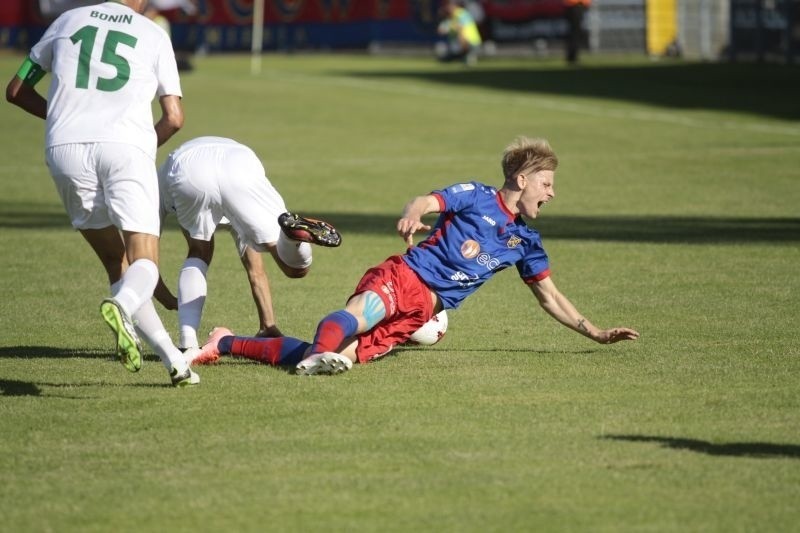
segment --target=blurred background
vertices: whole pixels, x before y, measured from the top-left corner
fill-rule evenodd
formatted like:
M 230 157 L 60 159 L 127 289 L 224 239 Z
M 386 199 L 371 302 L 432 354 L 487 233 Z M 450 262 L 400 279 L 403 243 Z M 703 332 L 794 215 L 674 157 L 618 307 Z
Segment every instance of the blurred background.
M 152 0 L 162 22 L 169 28 L 176 51 L 187 55 L 236 51 L 306 51 L 361 50 L 376 54 L 426 54 L 440 38 L 436 31 L 441 9 L 440 0 Z M 707 61 L 762 61 L 795 63 L 800 47 L 800 0 L 591 0 L 582 22 L 586 52 L 592 54 L 617 53 L 638 53 L 656 58 L 665 56 Z M 541 56 L 562 54 L 568 27 L 564 9 L 569 0 L 463 0 L 464 6 L 476 21 L 483 38 L 482 55 L 507 54 Z M 0 4 L 0 47 L 26 50 L 37 41 L 50 21 L 65 9 L 94 3 L 98 0 L 3 0 Z

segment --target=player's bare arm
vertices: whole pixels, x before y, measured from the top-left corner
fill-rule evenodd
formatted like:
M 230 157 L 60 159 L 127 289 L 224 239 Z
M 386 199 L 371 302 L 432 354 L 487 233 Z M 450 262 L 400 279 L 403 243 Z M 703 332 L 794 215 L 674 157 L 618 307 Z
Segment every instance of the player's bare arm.
M 159 101 L 162 112 L 162 116 L 155 125 L 157 137 L 157 145 L 161 146 L 183 127 L 184 121 L 184 115 L 180 96 L 173 95 L 166 95 L 159 98 Z
M 634 340 L 639 337 L 639 333 L 633 329 L 620 327 L 608 329 L 600 329 L 579 313 L 572 303 L 560 292 L 550 277 L 548 277 L 535 283 L 530 286 L 540 305 L 550 316 L 571 329 L 599 343 L 608 344 L 626 340 Z
M 42 119 L 46 119 L 47 113 L 47 100 L 37 92 L 34 87 L 37 82 L 44 76 L 45 72 L 37 64 L 33 63 L 30 59 L 26 59 L 18 71 L 12 78 L 7 86 L 6 95 L 7 101 L 21 108 L 27 112 Z
M 429 225 L 423 223 L 421 219 L 424 215 L 441 211 L 439 203 L 435 196 L 430 195 L 414 197 L 404 208 L 403 213 L 397 224 L 397 229 L 398 233 L 406 242 L 409 246 L 413 246 L 413 234 L 419 230 L 428 231 L 431 229 Z
M 253 299 L 256 306 L 259 318 L 259 330 L 255 336 L 262 337 L 273 337 L 282 335 L 276 324 L 270 287 L 267 275 L 265 271 L 261 254 L 247 246 L 244 253 L 240 258 L 247 275 Z

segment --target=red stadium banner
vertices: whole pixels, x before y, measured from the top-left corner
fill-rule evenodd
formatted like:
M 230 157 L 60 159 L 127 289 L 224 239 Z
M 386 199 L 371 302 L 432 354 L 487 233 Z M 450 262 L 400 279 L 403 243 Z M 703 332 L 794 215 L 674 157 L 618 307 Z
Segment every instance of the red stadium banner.
M 364 48 L 377 41 L 398 41 L 427 43 L 436 38 L 435 26 L 437 22 L 436 13 L 440 0 L 264 0 L 264 48 Z M 250 32 L 254 0 L 197 0 L 197 13 L 190 15 L 180 10 L 172 10 L 164 14 L 173 24 L 173 38 L 178 48 L 185 48 L 201 45 L 211 50 L 245 50 L 250 48 Z
M 419 1 L 399 0 L 265 0 L 265 23 L 321 23 L 352 22 L 389 19 L 406 20 L 412 16 L 413 4 L 435 4 L 436 0 Z M 198 13 L 191 18 L 198 23 L 217 25 L 247 25 L 252 23 L 253 0 L 197 0 Z M 167 14 L 175 21 L 184 21 L 188 17 L 178 9 Z
M 378 20 L 408 20 L 421 13 L 435 14 L 442 0 L 265 0 L 265 22 L 297 23 Z M 561 16 L 564 10 L 564 0 L 484 0 L 480 3 L 488 18 L 496 18 L 509 22 L 525 22 L 538 18 L 556 17 Z M 199 13 L 196 17 L 197 22 L 213 24 L 248 24 L 252 21 L 253 0 L 199 0 L 197 4 Z
M 435 14 L 442 0 L 265 0 L 265 22 L 293 23 L 380 20 L 407 20 L 420 13 Z M 0 4 L 0 26 L 18 26 L 26 24 L 43 22 L 66 10 L 93 2 L 85 0 L 3 0 Z M 537 18 L 561 16 L 564 0 L 482 0 L 481 4 L 487 16 L 510 22 L 524 22 Z M 195 22 L 222 25 L 243 25 L 252 23 L 253 0 L 196 0 L 198 12 L 193 18 Z M 178 10 L 173 10 L 170 17 L 180 21 L 187 17 Z
M 13 26 L 18 26 L 22 24 L 24 20 L 24 4 L 20 1 L 4 1 L 0 3 L 0 26 L 8 27 Z
M 564 12 L 564 8 L 565 4 L 564 0 L 492 0 L 483 2 L 482 3 L 487 18 L 494 19 L 509 23 L 522 23 L 543 18 L 553 18 L 562 16 Z
M 366 47 L 375 42 L 430 43 L 436 39 L 437 12 L 443 0 L 265 0 L 264 20 L 265 48 Z M 189 14 L 179 9 L 173 9 L 163 14 L 171 21 L 176 47 L 189 48 L 201 45 L 212 50 L 248 50 L 250 45 L 254 0 L 194 0 L 197 8 L 195 13 Z M 28 47 L 40 37 L 46 27 L 61 11 L 100 0 L 0 0 L 0 46 Z M 517 29 L 532 21 L 547 22 L 562 16 L 564 0 L 483 0 L 478 3 L 485 15 L 480 27 L 494 38 L 527 38 Z

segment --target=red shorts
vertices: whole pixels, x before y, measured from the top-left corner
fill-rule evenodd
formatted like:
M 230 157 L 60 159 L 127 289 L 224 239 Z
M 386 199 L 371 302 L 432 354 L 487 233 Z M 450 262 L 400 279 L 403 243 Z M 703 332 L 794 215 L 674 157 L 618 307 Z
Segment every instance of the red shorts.
M 356 352 L 359 363 L 365 363 L 385 355 L 396 345 L 404 342 L 433 316 L 433 304 L 430 290 L 414 271 L 406 264 L 400 256 L 392 256 L 379 265 L 370 269 L 364 274 L 353 295 L 368 291 L 372 291 L 380 296 L 386 309 L 386 316 L 374 328 L 358 336 Z

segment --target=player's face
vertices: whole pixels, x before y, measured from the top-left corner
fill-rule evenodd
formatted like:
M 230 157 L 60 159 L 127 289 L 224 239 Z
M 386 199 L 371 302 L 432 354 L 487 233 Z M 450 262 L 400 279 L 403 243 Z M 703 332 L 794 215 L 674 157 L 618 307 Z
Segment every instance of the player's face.
M 555 194 L 554 189 L 554 171 L 546 170 L 542 170 L 532 174 L 525 174 L 526 180 L 526 184 L 521 194 L 519 202 L 520 213 L 529 218 L 536 218 L 542 206 L 554 198 Z

